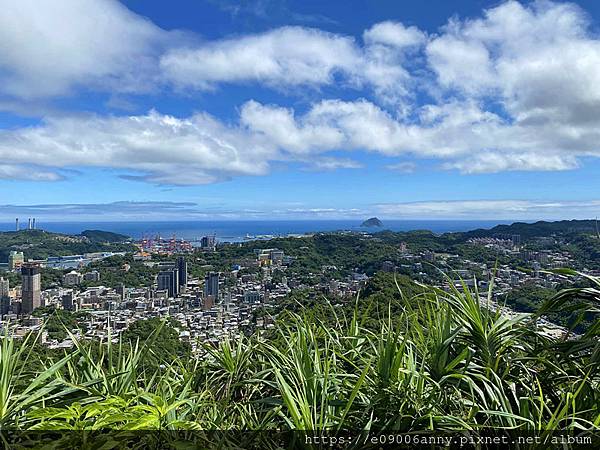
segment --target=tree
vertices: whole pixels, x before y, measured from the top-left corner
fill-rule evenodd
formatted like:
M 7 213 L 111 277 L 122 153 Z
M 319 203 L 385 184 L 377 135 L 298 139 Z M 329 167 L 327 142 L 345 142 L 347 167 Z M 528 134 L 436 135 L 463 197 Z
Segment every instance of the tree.
M 152 319 L 139 320 L 130 325 L 128 329 L 124 332 L 122 337 L 123 341 L 133 346 L 139 342 L 140 345 L 147 341 L 152 344 L 149 352 L 146 356 L 146 361 L 157 365 L 170 362 L 176 357 L 188 357 L 191 351 L 190 344 L 180 341 L 178 331 L 175 327 L 180 325 L 172 319 L 150 318 Z

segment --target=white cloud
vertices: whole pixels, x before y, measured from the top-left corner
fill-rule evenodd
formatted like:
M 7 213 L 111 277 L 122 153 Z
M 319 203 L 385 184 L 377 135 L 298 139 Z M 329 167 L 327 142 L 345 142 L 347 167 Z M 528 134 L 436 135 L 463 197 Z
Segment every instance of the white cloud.
M 552 200 L 546 201 L 524 200 L 461 200 L 457 201 L 426 201 L 376 205 L 375 209 L 378 214 L 396 218 L 427 219 L 479 219 L 502 220 L 531 220 L 569 218 L 588 219 L 597 216 L 600 212 L 600 200 L 578 201 L 556 201 Z
M 297 120 L 292 109 L 269 105 L 264 105 L 254 101 L 249 101 L 242 106 L 240 120 L 242 125 L 254 133 L 258 133 L 276 146 L 284 148 L 288 151 L 299 154 L 306 153 L 313 153 L 320 150 L 328 150 L 339 147 L 343 143 L 344 137 L 340 130 L 318 122 L 309 120 Z
M 51 0 L 1 0 L 0 8 L 0 94 L 27 99 L 68 94 L 73 88 L 82 86 L 124 92 L 137 92 L 149 89 L 154 83 L 157 76 L 157 53 L 161 52 L 170 35 L 149 21 L 129 11 L 116 0 L 63 0 L 59 2 Z
M 67 117 L 51 119 L 39 126 L 9 131 L 0 131 L 0 159 L 11 164 L 24 165 L 34 162 L 39 166 L 50 168 L 90 166 L 107 167 L 135 172 L 131 177 L 157 183 L 178 184 L 201 184 L 219 181 L 235 175 L 260 175 L 268 172 L 268 161 L 277 155 L 273 146 L 237 129 L 227 127 L 207 114 L 199 114 L 183 119 L 152 112 L 144 116 L 116 117 Z
M 408 174 L 409 173 L 413 173 L 417 167 L 415 163 L 409 162 L 399 162 L 401 163 L 390 164 L 385 167 L 389 170 L 396 171 L 396 172 Z
M 180 89 L 212 89 L 220 83 L 258 83 L 280 89 L 299 87 L 317 88 L 326 85 L 336 85 L 358 89 L 370 86 L 381 98 L 397 102 L 411 93 L 406 85 L 410 80 L 410 76 L 404 66 L 406 52 L 425 43 L 425 35 L 415 27 L 406 28 L 401 23 L 382 22 L 365 31 L 364 37 L 365 45 L 360 45 L 354 38 L 310 28 L 294 26 L 282 27 L 261 33 L 202 43 L 185 48 L 171 49 L 161 57 L 160 65 L 165 78 Z
M 406 123 L 393 117 L 375 104 L 362 100 L 351 102 L 329 100 L 314 104 L 306 113 L 298 115 L 291 109 L 249 101 L 241 107 L 239 124 L 227 125 L 203 112 L 182 119 L 152 111 L 144 116 L 77 116 L 48 119 L 40 125 L 21 129 L 0 131 L 0 158 L 9 166 L 21 167 L 35 162 L 40 171 L 30 170 L 30 175 L 48 179 L 59 169 L 91 166 L 121 169 L 127 178 L 166 184 L 200 184 L 216 182 L 236 176 L 268 174 L 272 162 L 298 161 L 318 170 L 361 167 L 357 161 L 340 156 L 341 152 L 365 150 L 389 156 L 412 156 L 439 159 L 447 169 L 457 169 L 466 174 L 507 170 L 563 170 L 577 167 L 580 155 L 600 155 L 594 150 L 600 130 L 585 137 L 562 135 L 560 129 L 548 129 L 543 133 L 520 126 L 507 124 L 497 115 L 481 110 L 474 103 L 450 104 L 439 107 L 428 106 L 422 109 L 420 123 Z
M 468 95 L 480 92 L 485 89 L 491 90 L 494 86 L 495 80 L 488 50 L 481 42 L 461 40 L 452 35 L 445 34 L 429 43 L 427 47 L 427 60 L 437 74 L 439 83 L 443 86 L 460 88 Z
M 470 158 L 466 158 L 453 162 L 444 164 L 443 167 L 449 169 L 457 169 L 464 173 L 484 173 L 504 171 L 555 171 L 575 169 L 579 166 L 577 159 L 571 155 L 550 154 L 544 155 L 540 155 L 536 153 L 519 153 L 481 152 Z
M 414 26 L 406 27 L 400 22 L 385 21 L 374 25 L 363 33 L 363 39 L 365 43 L 364 51 L 363 74 L 358 76 L 364 77 L 373 88 L 379 100 L 384 104 L 396 108 L 400 114 L 407 114 L 411 108 L 409 103 L 413 100 L 416 81 L 409 71 L 415 64 L 415 57 L 417 53 L 426 42 L 426 34 Z
M 389 114 L 374 104 L 365 100 L 350 102 L 335 100 L 326 100 L 314 104 L 306 114 L 296 117 L 293 110 L 270 105 L 263 105 L 256 102 L 249 102 L 241 109 L 241 122 L 249 130 L 259 134 L 269 141 L 280 147 L 299 154 L 322 152 L 339 149 L 346 150 L 370 150 L 390 154 L 396 154 L 404 151 L 409 138 L 406 128 Z
M 331 219 L 353 219 L 362 220 L 366 217 L 375 216 L 386 219 L 435 220 L 527 220 L 590 219 L 600 215 L 600 200 L 576 201 L 552 200 L 501 200 L 490 200 L 428 201 L 367 205 L 361 208 L 350 208 L 331 206 L 308 207 L 307 205 L 243 208 L 226 208 L 219 206 L 207 206 L 192 202 L 146 201 L 125 201 L 106 203 L 87 203 L 18 205 L 12 204 L 0 205 L 0 220 L 11 221 L 16 217 L 35 217 L 42 227 L 44 222 L 55 221 L 64 221 L 66 216 L 78 221 L 119 220 L 141 221 L 162 220 L 201 220 L 259 218 L 304 219 L 308 218 Z
M 578 168 L 580 156 L 600 156 L 600 128 L 591 128 L 584 134 L 572 133 L 571 128 L 550 124 L 535 126 L 511 123 L 496 113 L 486 111 L 475 101 L 455 101 L 440 105 L 427 105 L 417 109 L 418 121 L 405 121 L 394 117 L 380 107 L 365 100 L 351 101 L 327 100 L 315 104 L 303 115 L 295 115 L 291 109 L 263 105 L 253 102 L 242 108 L 242 122 L 247 129 L 260 135 L 273 144 L 295 154 L 325 153 L 331 150 L 366 150 L 390 156 L 412 155 L 418 157 L 439 159 L 445 169 L 457 169 L 464 173 L 481 173 L 511 170 L 565 170 Z
M 397 103 L 410 93 L 410 76 L 405 67 L 405 55 L 425 43 L 425 35 L 415 27 L 404 27 L 400 22 L 382 22 L 365 31 L 363 43 L 351 36 L 326 32 L 318 29 L 296 26 L 279 27 L 262 33 L 206 41 L 193 33 L 164 30 L 147 19 L 132 12 L 115 0 L 63 0 L 57 3 L 49 0 L 24 0 L 20 1 L 0 0 L 0 97 L 18 98 L 30 101 L 72 94 L 82 88 L 112 93 L 142 93 L 163 89 L 169 84 L 186 92 L 191 89 L 210 90 L 224 83 L 254 83 L 287 90 L 292 87 L 317 88 L 326 85 L 335 85 L 359 89 L 370 87 L 383 99 Z
M 415 26 L 407 27 L 398 22 L 387 21 L 378 23 L 363 33 L 363 38 L 366 44 L 371 45 L 380 44 L 400 48 L 416 46 L 425 43 L 426 37 L 424 33 Z
M 51 171 L 38 168 L 32 168 L 32 166 L 24 165 L 0 164 L 0 179 L 15 179 L 33 181 L 57 181 L 63 179 L 63 176 L 55 171 Z
M 323 171 L 331 171 L 339 169 L 359 169 L 365 167 L 357 161 L 345 158 L 322 157 L 324 158 L 317 158 L 312 160 L 310 167 L 316 170 Z
M 210 42 L 189 48 L 174 49 L 162 56 L 160 64 L 167 78 L 179 86 L 188 88 L 207 89 L 221 82 L 259 82 L 273 86 L 320 85 L 333 83 L 335 72 L 350 72 L 359 60 L 360 55 L 352 39 L 318 30 L 299 27 L 283 27 L 259 34 Z
M 365 215 L 365 211 L 357 208 L 335 208 L 289 208 L 281 210 L 277 210 L 270 212 L 278 215 L 296 217 L 328 218 L 353 217 L 360 217 Z
M 79 204 L 75 203 L 57 204 L 12 205 L 8 204 L 0 205 L 0 218 L 11 219 L 20 215 L 31 216 L 44 220 L 64 220 L 67 216 L 79 220 L 83 219 L 116 218 L 134 220 L 155 218 L 194 217 L 210 214 L 210 209 L 202 211 L 196 203 L 186 202 L 164 202 L 152 201 L 148 202 L 121 201 L 108 203 L 87 203 Z
M 251 101 L 241 105 L 239 123 L 226 124 L 204 113 L 178 118 L 155 113 L 130 117 L 82 116 L 60 117 L 50 114 L 37 126 L 0 132 L 0 178 L 60 179 L 59 168 L 93 166 L 120 169 L 126 177 L 154 182 L 188 184 L 216 182 L 235 176 L 267 174 L 273 161 L 299 161 L 321 170 L 356 167 L 360 164 L 339 154 L 343 152 L 366 151 L 392 156 L 435 159 L 441 167 L 471 174 L 512 170 L 566 170 L 580 167 L 583 157 L 600 157 L 600 41 L 590 29 L 586 15 L 576 5 L 543 1 L 523 5 L 512 0 L 485 11 L 480 19 L 453 19 L 435 35 L 392 21 L 381 22 L 364 31 L 362 39 L 303 27 L 281 27 L 261 33 L 207 41 L 192 39 L 183 44 L 178 33 L 166 32 L 113 0 L 65 0 L 58 5 L 47 0 L 0 1 L 0 104 L 14 104 L 15 99 L 65 95 L 81 86 L 111 92 L 110 106 L 130 107 L 119 95 L 164 87 L 169 82 L 182 89 L 214 89 L 223 84 L 258 84 L 281 89 L 333 86 L 372 97 L 371 102 L 361 98 L 349 100 L 322 99 L 297 112 L 290 108 Z
M 305 206 L 256 209 L 238 208 L 225 208 L 218 206 L 207 206 L 192 202 L 148 201 L 120 201 L 107 203 L 82 203 L 22 205 L 8 204 L 0 205 L 0 221 L 12 221 L 16 217 L 36 217 L 38 223 L 42 229 L 45 222 L 57 221 L 62 222 L 67 218 L 79 221 L 91 221 L 124 220 L 131 221 L 174 220 L 200 220 L 258 218 L 269 218 L 278 217 L 286 219 L 295 218 L 334 218 L 363 217 L 368 212 L 355 208 L 338 208 L 332 207 L 310 208 Z
M 492 96 L 502 103 L 508 114 L 520 124 L 531 123 L 563 122 L 573 126 L 584 124 L 600 112 L 600 41 L 589 31 L 587 15 L 574 4 L 539 1 L 526 6 L 514 1 L 510 1 L 487 11 L 482 19 L 449 22 L 443 34 L 429 43 L 426 49 L 430 65 L 437 74 L 441 85 L 457 89 L 468 95 Z

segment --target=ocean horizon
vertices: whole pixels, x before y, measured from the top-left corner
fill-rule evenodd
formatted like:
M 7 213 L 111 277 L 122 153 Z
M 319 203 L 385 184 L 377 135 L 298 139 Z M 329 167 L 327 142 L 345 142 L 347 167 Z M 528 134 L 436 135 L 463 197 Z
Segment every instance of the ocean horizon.
M 78 234 L 85 230 L 101 230 L 123 234 L 135 239 L 159 235 L 165 237 L 175 237 L 191 240 L 214 234 L 219 242 L 238 242 L 250 238 L 272 237 L 322 232 L 349 231 L 368 231 L 373 232 L 386 230 L 401 231 L 428 230 L 437 234 L 449 232 L 463 232 L 481 228 L 488 229 L 501 224 L 510 224 L 516 222 L 507 220 L 382 220 L 383 227 L 361 227 L 362 220 L 232 220 L 198 221 L 103 221 L 77 222 L 73 221 L 57 222 L 37 222 L 36 228 L 52 232 L 68 234 Z M 0 231 L 15 231 L 15 223 L 0 223 Z M 26 224 L 21 223 L 21 229 L 25 228 Z

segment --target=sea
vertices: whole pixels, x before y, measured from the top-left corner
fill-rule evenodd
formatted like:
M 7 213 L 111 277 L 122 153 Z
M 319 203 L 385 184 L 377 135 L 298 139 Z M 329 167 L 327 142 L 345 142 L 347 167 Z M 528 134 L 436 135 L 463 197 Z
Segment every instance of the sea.
M 155 221 L 151 222 L 133 221 L 107 222 L 45 222 L 38 219 L 36 228 L 52 232 L 68 234 L 78 234 L 85 230 L 102 230 L 123 234 L 135 239 L 160 236 L 164 238 L 174 237 L 189 240 L 196 240 L 207 235 L 215 235 L 219 242 L 240 242 L 245 240 L 262 239 L 284 236 L 308 234 L 318 232 L 345 231 L 362 231 L 373 232 L 385 230 L 398 231 L 428 230 L 438 234 L 449 232 L 463 232 L 481 228 L 488 229 L 500 224 L 509 224 L 514 221 L 482 220 L 382 220 L 383 227 L 361 227 L 362 220 L 242 220 L 189 221 Z M 0 231 L 13 231 L 16 227 L 14 223 L 0 223 Z

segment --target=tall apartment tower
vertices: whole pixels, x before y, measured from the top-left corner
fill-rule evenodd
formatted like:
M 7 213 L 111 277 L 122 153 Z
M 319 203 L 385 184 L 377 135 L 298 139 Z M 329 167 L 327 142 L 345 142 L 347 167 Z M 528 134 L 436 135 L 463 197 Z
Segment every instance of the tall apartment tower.
M 7 278 L 6 280 L 2 277 L 0 277 L 0 298 L 8 297 L 9 296 L 10 286 L 9 281 Z
M 0 315 L 4 315 L 8 314 L 10 307 L 10 295 L 9 297 L 10 289 L 9 280 L 5 280 L 4 278 L 0 277 Z
M 22 282 L 22 314 L 31 314 L 33 310 L 41 306 L 41 274 L 39 264 L 24 263 L 21 268 Z
M 204 292 L 205 297 L 212 296 L 215 300 L 218 299 L 219 291 L 219 272 L 208 272 L 205 277 L 205 281 Z
M 177 259 L 176 265 L 178 273 L 179 282 L 179 286 L 184 287 L 186 286 L 188 281 L 187 262 L 184 256 L 179 256 Z
M 157 277 L 157 284 L 158 290 L 167 290 L 169 297 L 175 298 L 179 296 L 179 274 L 178 269 L 175 269 L 160 271 Z

